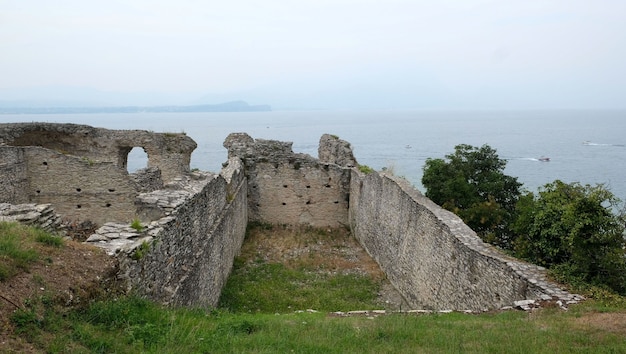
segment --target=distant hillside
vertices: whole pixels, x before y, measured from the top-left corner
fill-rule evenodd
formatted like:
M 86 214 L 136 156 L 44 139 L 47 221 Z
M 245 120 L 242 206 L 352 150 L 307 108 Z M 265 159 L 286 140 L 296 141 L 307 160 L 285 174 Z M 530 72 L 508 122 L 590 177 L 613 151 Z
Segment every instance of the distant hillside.
M 18 106 L 12 107 L 4 105 L 0 105 L 0 114 L 78 114 L 101 113 L 127 113 L 158 112 L 248 112 L 271 111 L 270 105 L 250 105 L 243 101 L 234 101 L 218 104 L 189 105 L 151 106 L 133 106 L 89 107 L 46 107 L 28 106 L 20 107 Z

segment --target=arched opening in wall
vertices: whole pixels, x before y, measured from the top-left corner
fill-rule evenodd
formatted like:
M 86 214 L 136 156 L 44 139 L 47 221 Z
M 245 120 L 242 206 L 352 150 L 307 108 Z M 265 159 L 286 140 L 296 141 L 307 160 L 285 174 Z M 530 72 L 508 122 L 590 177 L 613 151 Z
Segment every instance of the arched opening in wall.
M 135 171 L 148 167 L 148 155 L 142 147 L 135 147 L 128 153 L 127 162 L 127 171 L 130 173 L 137 172 Z

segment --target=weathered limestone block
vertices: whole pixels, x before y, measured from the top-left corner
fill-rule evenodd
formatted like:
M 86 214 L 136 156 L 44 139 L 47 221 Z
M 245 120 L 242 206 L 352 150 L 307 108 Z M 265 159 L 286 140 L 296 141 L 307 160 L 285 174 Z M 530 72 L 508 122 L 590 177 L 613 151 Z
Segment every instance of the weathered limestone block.
M 354 156 L 349 142 L 340 139 L 336 136 L 328 134 L 324 134 L 320 139 L 318 150 L 318 157 L 321 162 L 334 164 L 345 167 L 356 167 L 358 164 Z

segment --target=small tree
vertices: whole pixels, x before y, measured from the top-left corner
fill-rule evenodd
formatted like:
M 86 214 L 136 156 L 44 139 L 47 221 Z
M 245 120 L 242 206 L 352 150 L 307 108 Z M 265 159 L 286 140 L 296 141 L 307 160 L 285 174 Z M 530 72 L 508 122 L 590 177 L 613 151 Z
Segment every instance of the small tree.
M 618 199 L 602 185 L 593 186 L 576 183 L 569 184 L 556 180 L 540 189 L 538 196 L 529 194 L 520 199 L 518 206 L 519 217 L 514 226 L 515 231 L 519 235 L 515 245 L 517 255 L 538 264 L 555 269 L 557 273 L 570 281 L 579 281 L 599 285 L 605 285 L 622 294 L 626 292 L 626 264 L 624 250 L 626 243 L 624 237 L 625 226 L 623 213 L 618 214 L 613 211 L 620 203 Z
M 445 155 L 446 159 L 427 159 L 424 168 L 422 183 L 426 188 L 426 196 L 444 208 L 457 214 L 475 231 L 485 240 L 506 249 L 511 249 L 513 244 L 509 231 L 509 226 L 515 218 L 515 207 L 519 197 L 521 185 L 516 178 L 504 174 L 506 161 L 498 157 L 496 150 L 487 145 L 478 148 L 470 145 L 462 144 L 456 146 L 453 154 Z

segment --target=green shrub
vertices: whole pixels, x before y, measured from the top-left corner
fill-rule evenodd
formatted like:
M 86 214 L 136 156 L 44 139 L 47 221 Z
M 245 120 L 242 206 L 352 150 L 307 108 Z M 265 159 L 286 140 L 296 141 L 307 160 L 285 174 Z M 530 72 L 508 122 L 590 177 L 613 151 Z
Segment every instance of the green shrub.
M 143 242 L 141 245 L 136 248 L 135 249 L 131 257 L 131 258 L 135 260 L 139 260 L 143 258 L 150 250 L 150 246 L 151 244 L 147 242 Z
M 133 219 L 130 225 L 130 227 L 134 229 L 138 232 L 141 232 L 143 229 L 144 228 L 139 218 L 134 218 L 136 219 Z
M 624 250 L 626 243 L 624 238 L 625 220 L 624 215 L 616 214 L 611 210 L 619 204 L 619 200 L 602 185 L 593 186 L 576 183 L 567 184 L 558 180 L 541 188 L 537 196 L 531 195 L 524 197 L 518 206 L 519 218 L 513 227 L 519 236 L 516 241 L 516 255 L 536 263 L 551 268 L 556 275 L 574 284 L 588 283 L 592 285 L 607 286 L 622 294 L 626 294 L 626 262 Z
M 374 169 L 366 165 L 359 165 L 358 167 L 359 171 L 365 174 L 369 174 L 375 171 L 374 170 Z

